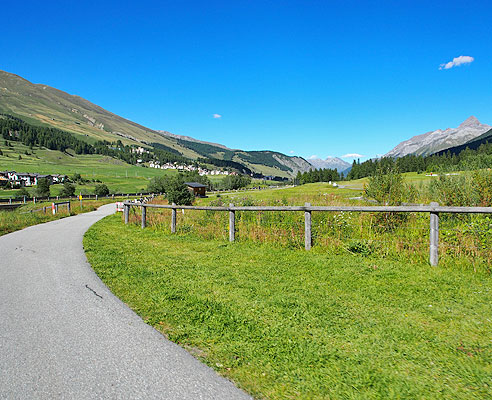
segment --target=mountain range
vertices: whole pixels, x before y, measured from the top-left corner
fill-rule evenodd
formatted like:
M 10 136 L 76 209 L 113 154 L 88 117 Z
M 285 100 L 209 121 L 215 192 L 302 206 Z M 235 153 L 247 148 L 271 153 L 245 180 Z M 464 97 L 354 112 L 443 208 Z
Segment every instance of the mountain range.
M 337 157 L 327 157 L 326 159 L 314 158 L 309 158 L 308 161 L 314 168 L 319 169 L 336 169 L 340 172 L 345 172 L 351 168 L 351 164 Z
M 9 114 L 36 125 L 47 125 L 66 131 L 90 143 L 99 140 L 106 140 L 110 142 L 121 140 L 124 144 L 158 148 L 179 154 L 191 160 L 202 158 L 212 158 L 228 161 L 233 161 L 246 167 L 255 173 L 285 178 L 294 177 L 298 171 L 304 172 L 314 168 L 328 168 L 347 173 L 352 168 L 350 164 L 336 157 L 306 159 L 296 156 L 290 156 L 270 150 L 252 151 L 233 149 L 221 144 L 203 141 L 187 136 L 174 134 L 164 130 L 153 130 L 124 118 L 102 108 L 81 97 L 67 93 L 43 84 L 33 84 L 20 76 L 0 70 L 0 113 Z M 401 157 L 412 154 L 425 156 L 444 151 L 478 147 L 482 143 L 492 140 L 492 127 L 482 123 L 472 115 L 456 128 L 439 129 L 415 136 L 399 144 L 384 156 L 387 157 Z
M 492 129 L 492 126 L 482 124 L 475 116 L 470 116 L 456 128 L 448 128 L 444 130 L 439 129 L 415 136 L 408 140 L 402 142 L 385 155 L 385 157 L 402 157 L 408 155 L 417 155 L 426 156 L 454 147 L 463 145 L 479 137 Z
M 20 76 L 0 70 L 0 113 L 9 114 L 36 125 L 48 125 L 68 132 L 86 141 L 106 140 L 112 142 L 119 140 L 128 145 L 153 146 L 157 144 L 160 149 L 176 152 L 192 160 L 205 157 L 211 157 L 223 160 L 234 161 L 247 167 L 252 171 L 260 174 L 287 178 L 295 176 L 298 171 L 305 172 L 314 166 L 301 157 L 287 155 L 273 151 L 247 151 L 232 149 L 220 144 L 205 142 L 186 136 L 176 135 L 163 130 L 153 130 L 119 116 L 81 97 L 67 93 L 43 84 L 34 84 Z

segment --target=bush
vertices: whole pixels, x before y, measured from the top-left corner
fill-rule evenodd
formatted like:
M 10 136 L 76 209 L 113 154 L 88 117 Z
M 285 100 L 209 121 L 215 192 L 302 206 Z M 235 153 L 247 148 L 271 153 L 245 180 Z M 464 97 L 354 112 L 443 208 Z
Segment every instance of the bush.
M 194 200 L 194 196 L 188 189 L 184 182 L 183 178 L 179 175 L 169 179 L 166 189 L 166 196 L 170 204 L 171 203 L 175 203 L 178 205 L 192 205 Z
M 470 206 L 475 205 L 477 201 L 476 197 L 476 193 L 473 187 L 470 176 L 461 175 L 453 176 L 440 175 L 438 179 L 432 180 L 429 184 L 429 193 L 432 200 L 437 202 L 443 206 Z
M 39 197 L 49 197 L 50 195 L 50 181 L 46 178 L 41 178 L 37 180 L 36 195 Z
M 99 184 L 95 186 L 95 188 L 94 193 L 98 196 L 105 196 L 109 195 L 110 191 L 106 184 Z
M 487 207 L 492 206 L 492 171 L 475 171 L 473 174 L 473 178 L 472 185 L 476 193 L 478 206 L 483 206 Z
M 352 253 L 367 256 L 371 255 L 374 251 L 374 246 L 371 242 L 364 240 L 354 239 L 349 242 L 349 243 L 347 247 L 347 250 Z
M 406 185 L 401 174 L 397 171 L 393 169 L 378 169 L 375 174 L 370 177 L 368 185 L 364 189 L 366 196 L 370 198 L 375 199 L 378 203 L 389 206 L 400 206 L 404 200 L 414 201 L 417 195 L 417 191 L 410 185 Z M 374 214 L 373 218 L 376 226 L 384 231 L 388 231 L 393 230 L 402 224 L 407 219 L 408 215 L 401 213 L 386 213 L 380 212 Z
M 21 187 L 17 194 L 18 194 L 19 197 L 30 197 L 30 193 L 29 192 L 25 187 Z
M 233 190 L 248 186 L 251 182 L 251 177 L 246 175 L 228 175 L 222 180 L 221 185 L 223 189 L 228 190 Z
M 63 185 L 63 187 L 60 193 L 61 196 L 66 197 L 70 197 L 74 196 L 75 192 L 75 185 L 69 182 L 65 182 Z
M 394 170 L 383 171 L 382 169 L 378 169 L 375 174 L 369 177 L 369 183 L 364 189 L 365 194 L 370 198 L 375 199 L 380 204 L 393 206 L 394 205 L 401 205 L 405 197 L 410 191 L 408 187 L 404 184 L 402 175 L 398 172 Z
M 171 179 L 167 176 L 160 176 L 152 178 L 147 187 L 148 192 L 159 193 L 165 193 L 170 180 Z

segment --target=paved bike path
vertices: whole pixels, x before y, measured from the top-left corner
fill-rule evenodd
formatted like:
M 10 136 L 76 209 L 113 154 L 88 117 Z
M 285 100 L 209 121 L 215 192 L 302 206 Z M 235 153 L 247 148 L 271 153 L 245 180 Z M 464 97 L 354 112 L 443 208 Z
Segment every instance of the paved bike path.
M 109 291 L 92 270 L 86 259 L 82 245 L 83 234 L 96 221 L 114 212 L 114 205 L 106 205 L 97 211 L 38 225 L 0 237 L 0 398 L 5 399 L 194 399 L 249 399 L 250 397 L 176 345 L 146 324 L 132 311 Z

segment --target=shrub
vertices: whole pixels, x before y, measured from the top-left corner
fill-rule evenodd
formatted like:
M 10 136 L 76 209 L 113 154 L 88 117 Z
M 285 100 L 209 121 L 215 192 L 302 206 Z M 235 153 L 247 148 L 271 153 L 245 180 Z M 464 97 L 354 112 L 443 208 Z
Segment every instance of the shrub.
M 347 250 L 352 253 L 357 254 L 363 255 L 364 256 L 368 256 L 374 252 L 374 245 L 368 241 L 364 240 L 354 239 L 348 243 Z
M 159 193 L 165 193 L 170 179 L 168 176 L 160 176 L 152 178 L 147 187 L 148 192 Z
M 183 178 L 179 175 L 169 179 L 166 189 L 166 196 L 170 204 L 171 203 L 175 203 L 178 205 L 192 205 L 194 200 L 194 196 L 188 189 L 184 182 Z
M 492 206 L 492 171 L 475 171 L 473 174 L 473 178 L 472 185 L 476 193 L 477 202 L 479 206 Z
M 110 191 L 106 184 L 99 184 L 95 186 L 95 188 L 94 193 L 98 196 L 105 196 L 109 195 Z
M 251 182 L 251 177 L 246 175 L 228 175 L 222 180 L 220 185 L 221 185 L 223 189 L 230 190 L 240 189 L 240 188 L 248 186 Z
M 48 179 L 44 178 L 39 178 L 37 184 L 36 191 L 36 195 L 39 197 L 48 197 L 50 194 L 50 183 Z
M 393 169 L 378 169 L 375 174 L 370 177 L 368 185 L 363 189 L 367 197 L 375 199 L 380 204 L 391 206 L 399 206 L 405 199 L 412 200 L 416 199 L 417 191 L 412 187 L 404 183 L 402 175 L 397 171 Z M 402 213 L 383 213 L 381 212 L 374 215 L 375 225 L 384 231 L 394 229 L 407 219 L 407 215 Z
M 25 187 L 21 187 L 17 194 L 18 194 L 19 197 L 30 197 L 30 193 L 29 192 Z
M 386 205 L 400 205 L 404 199 L 405 195 L 409 192 L 408 187 L 404 184 L 402 175 L 398 172 L 394 170 L 386 170 L 378 169 L 375 174 L 369 177 L 369 183 L 364 189 L 365 194 L 370 198 L 374 199 L 380 203 Z
M 74 196 L 75 192 L 75 185 L 69 182 L 65 182 L 63 185 L 63 187 L 60 193 L 61 196 L 68 197 Z
M 476 204 L 477 200 L 475 191 L 472 184 L 472 181 L 469 176 L 462 175 L 452 176 L 440 175 L 438 179 L 432 180 L 429 184 L 429 193 L 432 200 L 439 202 L 440 205 L 447 206 L 470 206 Z

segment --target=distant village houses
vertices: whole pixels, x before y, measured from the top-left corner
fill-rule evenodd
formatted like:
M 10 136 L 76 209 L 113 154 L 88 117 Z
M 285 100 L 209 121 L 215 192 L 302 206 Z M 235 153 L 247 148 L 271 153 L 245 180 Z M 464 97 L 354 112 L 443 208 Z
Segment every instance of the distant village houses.
M 161 165 L 159 161 L 151 161 L 148 166 L 151 168 L 164 169 L 162 170 L 172 169 L 180 171 L 197 171 L 200 176 L 209 175 L 236 175 L 236 172 L 231 172 L 224 170 L 208 170 L 208 169 L 189 164 L 190 165 L 175 163 L 166 163 Z
M 142 154 L 146 153 L 149 154 L 150 152 L 150 151 L 145 149 L 142 147 L 138 147 L 136 148 L 132 148 L 132 153 L 137 154 Z
M 26 187 L 33 186 L 37 185 L 39 179 L 47 179 L 51 184 L 64 183 L 67 178 L 67 175 L 53 174 L 24 173 L 14 171 L 0 171 L 0 180 L 5 182 L 13 188 L 20 187 Z

